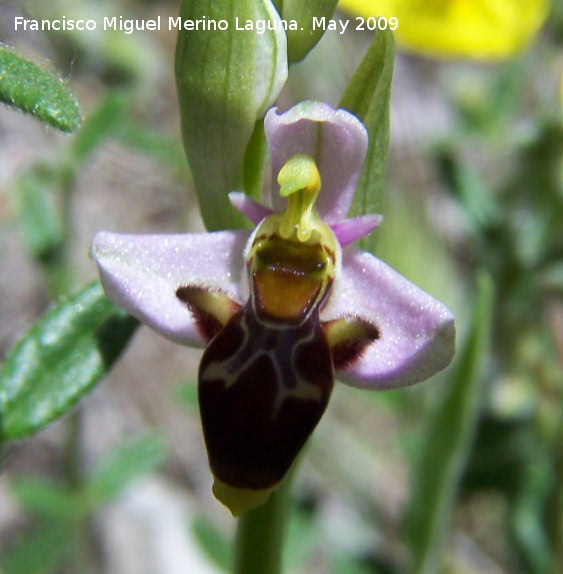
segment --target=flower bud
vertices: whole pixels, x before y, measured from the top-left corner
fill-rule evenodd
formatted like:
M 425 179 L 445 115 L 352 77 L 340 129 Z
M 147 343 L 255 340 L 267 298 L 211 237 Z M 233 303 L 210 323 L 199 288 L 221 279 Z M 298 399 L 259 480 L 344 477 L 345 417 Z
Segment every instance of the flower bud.
M 287 32 L 288 52 L 288 59 L 290 63 L 296 62 L 304 59 L 312 48 L 317 44 L 325 30 L 324 26 L 315 26 L 315 22 L 328 21 L 331 17 L 339 0 L 284 0 L 281 15 L 283 19 L 289 22 L 295 20 L 298 26 L 292 27 L 288 26 Z
M 231 206 L 227 194 L 234 189 L 243 190 L 243 167 L 246 150 L 256 122 L 274 102 L 285 83 L 287 76 L 286 37 L 278 14 L 270 0 L 232 0 L 228 2 L 212 0 L 183 0 L 180 14 L 183 25 L 178 34 L 175 69 L 180 108 L 183 142 L 191 169 L 203 219 L 208 229 L 213 230 L 243 225 L 242 219 Z M 247 22 L 255 23 L 260 22 L 270 23 L 264 28 L 244 29 Z M 197 29 L 184 30 L 189 24 Z

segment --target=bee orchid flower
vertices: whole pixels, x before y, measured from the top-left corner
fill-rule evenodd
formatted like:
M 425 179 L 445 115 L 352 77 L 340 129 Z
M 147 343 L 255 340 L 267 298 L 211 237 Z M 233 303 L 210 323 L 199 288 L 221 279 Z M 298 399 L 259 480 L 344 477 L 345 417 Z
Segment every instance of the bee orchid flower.
M 354 115 L 318 102 L 304 102 L 282 114 L 270 109 L 264 123 L 271 159 L 273 179 L 267 207 L 235 192 L 229 198 L 255 225 L 254 229 L 171 235 L 124 235 L 99 231 L 91 248 L 108 298 L 164 336 L 176 342 L 205 348 L 198 373 L 198 393 L 205 441 L 214 478 L 214 495 L 236 515 L 263 504 L 281 481 L 327 408 L 334 380 L 365 389 L 386 389 L 418 383 L 448 366 L 454 353 L 455 339 L 454 318 L 448 309 L 371 254 L 349 245 L 374 229 L 382 219 L 377 214 L 346 219 L 367 148 L 367 131 Z

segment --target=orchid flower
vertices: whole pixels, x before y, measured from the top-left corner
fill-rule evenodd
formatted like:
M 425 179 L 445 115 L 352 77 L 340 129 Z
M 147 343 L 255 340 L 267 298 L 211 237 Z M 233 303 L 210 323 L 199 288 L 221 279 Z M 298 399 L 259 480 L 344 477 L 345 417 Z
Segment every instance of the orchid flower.
M 367 147 L 367 133 L 361 122 L 351 113 L 314 102 L 304 102 L 280 115 L 274 108 L 267 113 L 264 124 L 271 157 L 273 180 L 268 208 L 239 193 L 230 194 L 231 202 L 255 224 L 255 229 L 172 235 L 128 235 L 100 232 L 94 238 L 92 250 L 107 297 L 165 337 L 185 345 L 205 347 L 199 370 L 199 398 L 205 442 L 214 479 L 214 495 L 236 515 L 263 504 L 281 481 L 321 417 L 329 401 L 334 378 L 353 386 L 369 389 L 386 389 L 414 384 L 445 368 L 453 357 L 455 340 L 454 317 L 444 306 L 369 253 L 352 248 L 349 244 L 372 231 L 382 219 L 374 214 L 346 220 Z

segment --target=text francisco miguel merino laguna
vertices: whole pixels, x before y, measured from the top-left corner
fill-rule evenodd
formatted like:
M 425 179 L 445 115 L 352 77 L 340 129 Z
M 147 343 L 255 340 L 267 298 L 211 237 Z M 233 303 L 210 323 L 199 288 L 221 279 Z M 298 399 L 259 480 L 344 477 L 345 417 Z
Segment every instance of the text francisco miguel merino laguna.
M 191 31 L 197 30 L 208 31 L 223 31 L 233 28 L 237 30 L 254 30 L 259 33 L 263 33 L 268 30 L 299 30 L 297 20 L 243 19 L 235 16 L 234 23 L 224 19 L 217 20 L 205 17 L 196 20 L 184 19 L 177 17 L 168 17 L 168 29 Z M 14 18 L 15 30 L 50 31 L 67 31 L 78 30 L 90 31 L 98 29 L 98 21 L 91 19 L 72 19 L 64 17 L 50 20 L 42 19 L 43 20 L 27 19 L 19 16 Z M 106 17 L 101 22 L 103 30 L 119 30 L 131 35 L 134 31 L 155 30 L 161 30 L 162 26 L 161 16 L 151 19 L 127 19 L 122 16 Z M 323 17 L 319 18 L 313 17 L 312 29 L 331 27 L 331 22 Z

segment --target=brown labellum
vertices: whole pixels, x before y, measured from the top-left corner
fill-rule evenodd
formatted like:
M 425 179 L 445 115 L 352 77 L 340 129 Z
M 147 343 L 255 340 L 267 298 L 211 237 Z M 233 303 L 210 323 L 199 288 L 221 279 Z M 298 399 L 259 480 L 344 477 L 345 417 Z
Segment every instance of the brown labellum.
M 236 488 L 261 490 L 274 488 L 282 479 L 319 421 L 328 403 L 333 384 L 332 354 L 316 313 L 299 325 L 285 324 L 270 324 L 259 319 L 248 304 L 244 309 L 235 314 L 209 345 L 204 353 L 199 369 L 199 398 L 204 434 L 213 473 L 222 482 Z

